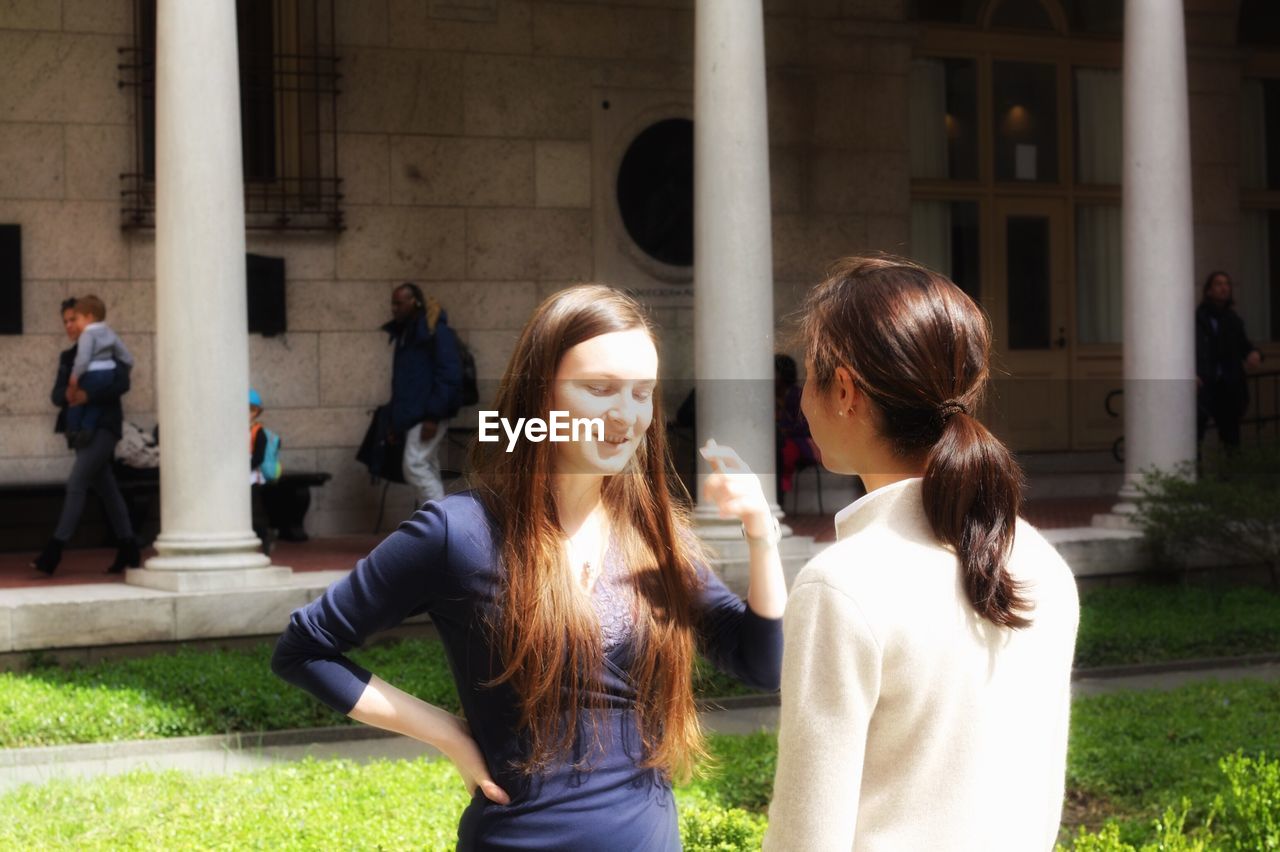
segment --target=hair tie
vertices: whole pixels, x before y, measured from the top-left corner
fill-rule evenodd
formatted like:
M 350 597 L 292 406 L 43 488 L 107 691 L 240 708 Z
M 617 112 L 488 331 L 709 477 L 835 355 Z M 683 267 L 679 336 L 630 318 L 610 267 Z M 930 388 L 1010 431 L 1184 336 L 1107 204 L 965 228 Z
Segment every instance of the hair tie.
M 962 402 L 956 399 L 949 399 L 940 404 L 937 410 L 938 415 L 941 422 L 946 423 L 953 416 L 958 413 L 968 415 L 969 411 L 968 407 Z

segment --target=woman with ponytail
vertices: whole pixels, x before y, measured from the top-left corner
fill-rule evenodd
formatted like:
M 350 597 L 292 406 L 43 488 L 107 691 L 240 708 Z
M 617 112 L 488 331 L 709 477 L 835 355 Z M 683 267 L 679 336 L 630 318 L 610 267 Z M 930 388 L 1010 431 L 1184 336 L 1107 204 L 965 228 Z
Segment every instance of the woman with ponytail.
M 1074 578 L 1063 560 L 1035 529 L 1019 518 L 1022 473 L 1007 449 L 975 416 L 989 375 L 990 332 L 985 315 L 947 278 L 906 260 L 878 256 L 845 259 L 808 295 L 802 321 L 807 375 L 801 402 L 825 466 L 837 473 L 860 475 L 868 493 L 836 516 L 837 541 L 800 571 L 787 604 L 778 764 L 766 850 L 1051 850 L 1058 832 L 1064 783 L 1072 660 L 1079 608 Z
M 721 669 L 760 689 L 777 690 L 781 659 L 781 620 L 786 592 L 777 545 L 777 527 L 758 480 L 726 446 L 702 451 L 717 471 L 707 478 L 706 492 L 725 515 L 740 518 L 750 545 L 749 588 L 745 603 L 712 573 L 672 489 L 679 487 L 667 453 L 653 329 L 636 301 L 609 287 L 582 284 L 553 294 L 538 307 L 519 338 L 500 385 L 495 410 L 507 425 L 541 420 L 544 428 L 562 411 L 568 421 L 599 420 L 604 434 L 569 433 L 570 440 L 509 439 L 475 444 L 471 490 L 429 502 L 313 603 L 295 611 L 272 659 L 275 672 L 351 718 L 434 745 L 454 763 L 473 797 L 458 826 L 458 850 L 675 850 L 681 847 L 671 781 L 686 777 L 705 751 L 691 683 L 697 649 Z M 368 636 L 423 611 L 430 614 L 450 662 L 465 720 L 408 695 L 357 665 L 344 655 Z

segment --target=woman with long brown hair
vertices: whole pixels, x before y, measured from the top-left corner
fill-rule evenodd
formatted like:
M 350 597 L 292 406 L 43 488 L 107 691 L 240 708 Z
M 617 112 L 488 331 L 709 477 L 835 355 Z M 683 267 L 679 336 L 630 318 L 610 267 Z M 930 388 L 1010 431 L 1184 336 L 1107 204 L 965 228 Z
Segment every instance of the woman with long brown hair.
M 1012 456 L 975 416 L 989 375 L 990 333 L 986 317 L 967 295 L 943 276 L 903 259 L 880 256 L 844 259 L 808 296 L 801 321 L 808 369 L 802 405 L 826 468 L 861 476 L 868 493 L 836 515 L 837 542 L 801 569 L 787 605 L 779 758 L 765 848 L 783 850 L 1052 850 L 1062 805 L 1072 660 L 1079 605 L 1073 576 L 1055 549 L 1019 516 L 1023 478 Z
M 460 823 L 458 849 L 667 850 L 680 848 L 671 781 L 686 776 L 704 751 L 692 689 L 692 668 L 699 648 L 719 667 L 760 688 L 777 689 L 785 586 L 776 545 L 777 528 L 757 478 L 726 447 L 703 450 L 717 468 L 705 488 L 724 514 L 741 518 L 750 546 L 750 584 L 746 602 L 728 590 L 708 568 L 683 509 L 674 501 L 657 377 L 658 358 L 652 329 L 637 302 L 609 287 L 585 284 L 553 294 L 538 307 L 517 343 L 501 383 L 495 408 L 507 433 L 475 445 L 472 490 L 427 503 L 319 599 L 294 613 L 272 659 L 275 672 L 354 719 L 435 745 L 452 760 L 474 796 Z M 342 656 L 373 633 L 422 610 L 430 613 L 450 661 L 466 721 L 409 696 Z M 590 440 L 546 441 L 557 411 L 562 421 L 599 421 L 604 429 Z

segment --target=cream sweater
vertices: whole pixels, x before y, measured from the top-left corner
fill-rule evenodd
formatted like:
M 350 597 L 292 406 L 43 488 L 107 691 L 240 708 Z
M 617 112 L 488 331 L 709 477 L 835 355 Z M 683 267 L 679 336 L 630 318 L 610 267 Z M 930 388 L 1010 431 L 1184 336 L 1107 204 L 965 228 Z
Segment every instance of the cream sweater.
M 1061 817 L 1070 703 L 1070 675 L 1078 616 L 1078 597 L 1072 573 L 1053 547 L 1030 525 L 1019 520 L 1009 568 L 1035 606 L 1030 629 L 1000 629 L 977 616 L 964 593 L 955 552 L 935 540 L 923 511 L 921 479 L 910 479 L 873 491 L 837 516 L 838 541 L 810 561 L 797 576 L 786 607 L 778 766 L 764 849 L 789 852 L 955 850 L 1052 850 Z

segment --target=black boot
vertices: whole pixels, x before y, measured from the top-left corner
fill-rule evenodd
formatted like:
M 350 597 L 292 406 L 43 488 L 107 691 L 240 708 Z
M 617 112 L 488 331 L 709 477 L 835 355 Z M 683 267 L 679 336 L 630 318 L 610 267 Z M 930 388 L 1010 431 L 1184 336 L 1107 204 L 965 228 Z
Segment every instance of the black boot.
M 33 568 L 47 575 L 52 575 L 60 562 L 65 542 L 56 538 L 51 538 L 42 551 L 29 565 Z
M 120 540 L 114 560 L 107 569 L 107 573 L 115 574 L 123 572 L 126 567 L 140 567 L 141 559 L 140 548 L 136 539 L 132 538 Z
M 254 532 L 261 542 L 263 555 L 270 555 L 274 544 L 274 537 L 268 527 L 255 527 Z

